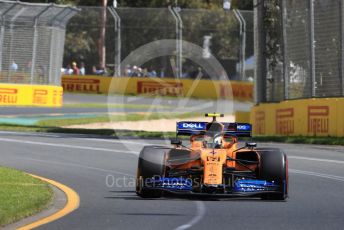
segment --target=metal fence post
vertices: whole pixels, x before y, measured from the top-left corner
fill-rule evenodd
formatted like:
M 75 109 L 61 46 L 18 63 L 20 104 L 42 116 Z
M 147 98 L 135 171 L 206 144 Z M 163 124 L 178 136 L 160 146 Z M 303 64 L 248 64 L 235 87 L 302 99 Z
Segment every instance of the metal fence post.
M 246 23 L 242 15 L 237 9 L 233 10 L 235 16 L 239 22 L 240 26 L 240 41 L 241 45 L 240 54 L 240 70 L 241 80 L 244 80 L 245 78 L 245 59 L 246 41 Z
M 2 70 L 2 61 L 3 53 L 2 55 L 3 51 L 3 44 L 5 29 L 5 24 L 4 17 L 5 16 L 1 15 L 1 22 L 0 37 L 0 73 Z
M 178 57 L 177 61 L 178 69 L 178 77 L 181 78 L 182 78 L 183 74 L 183 61 L 182 63 L 183 55 L 183 23 L 181 17 L 179 13 L 181 9 L 179 7 L 175 7 L 174 10 L 175 13 L 178 19 L 179 39 L 178 37 L 178 53 L 177 57 Z
M 281 5 L 282 31 L 282 35 L 283 43 L 282 41 L 283 57 L 283 69 L 284 89 L 284 100 L 290 99 L 289 98 L 289 76 L 288 72 L 287 53 L 287 36 L 286 27 L 287 15 L 286 4 L 286 0 L 281 0 Z
M 117 12 L 116 12 L 115 8 L 111 7 L 108 9 L 114 18 L 115 22 L 115 33 L 117 34 L 115 50 L 115 65 L 114 76 L 119 77 L 121 76 L 121 45 L 122 47 L 121 40 L 121 19 Z
M 169 10 L 174 18 L 176 22 L 176 71 L 175 76 L 178 78 L 182 78 L 182 60 L 183 56 L 182 51 L 182 41 L 183 33 L 182 35 L 183 23 L 179 13 L 180 9 L 181 8 L 176 7 L 172 8 L 173 7 L 169 6 Z
M 38 35 L 37 32 L 37 27 L 38 21 L 40 16 L 48 10 L 53 5 L 51 4 L 50 4 L 38 14 L 35 16 L 34 21 L 34 31 L 33 42 L 32 59 L 32 63 L 30 81 L 31 85 L 33 83 L 34 79 L 36 60 L 37 44 Z
M 255 43 L 255 55 L 257 62 L 255 74 L 255 103 L 258 104 L 262 102 L 266 102 L 267 98 L 266 87 L 267 63 L 266 58 L 264 54 L 266 50 L 266 38 L 264 26 L 264 22 L 263 18 L 265 13 L 265 0 L 254 0 L 254 3 L 257 7 L 254 8 L 255 18 L 254 16 Z
M 310 35 L 310 59 L 311 85 L 311 96 L 314 97 L 316 96 L 316 88 L 315 69 L 315 38 L 314 19 L 314 0 L 309 0 L 309 15 Z
M 242 15 L 240 11 L 238 11 L 240 17 L 243 23 L 243 30 L 242 51 L 242 55 L 243 67 L 242 65 L 243 71 L 242 76 L 242 80 L 245 80 L 246 78 L 246 71 L 245 73 L 246 69 L 246 31 L 247 27 L 246 25 L 246 21 Z
M 55 28 L 51 27 L 50 30 L 51 31 L 50 34 L 50 55 L 49 60 L 50 58 L 49 63 L 48 80 L 48 84 L 51 84 L 52 82 L 53 70 L 52 65 L 53 67 L 54 53 L 51 51 L 53 51 L 55 46 L 53 40 L 54 42 L 55 37 L 55 33 L 54 32 Z
M 339 64 L 340 66 L 339 71 L 340 69 L 341 85 L 341 95 L 344 96 L 344 5 L 343 1 L 339 1 L 340 19 L 340 62 Z

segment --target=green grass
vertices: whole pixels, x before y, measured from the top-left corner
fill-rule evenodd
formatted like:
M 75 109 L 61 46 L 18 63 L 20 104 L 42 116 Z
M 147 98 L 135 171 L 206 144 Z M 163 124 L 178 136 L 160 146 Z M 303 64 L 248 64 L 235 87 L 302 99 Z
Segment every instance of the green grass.
M 128 113 L 130 114 L 122 115 L 101 116 L 97 117 L 85 118 L 59 119 L 54 119 L 42 120 L 37 123 L 37 127 L 58 127 L 74 125 L 78 125 L 96 123 L 110 122 L 123 121 L 138 121 L 143 120 L 168 119 L 176 118 L 180 119 L 187 118 L 197 116 L 197 114 L 193 113 L 177 114 L 179 113 L 151 113 L 147 114 L 143 113 Z
M 53 196 L 52 190 L 48 184 L 38 179 L 32 177 L 22 172 L 16 170 L 0 167 L 0 227 L 14 222 L 21 219 L 39 212 L 45 208 L 51 203 Z
M 117 137 L 128 137 L 151 138 L 161 138 L 165 136 L 171 138 L 175 137 L 175 132 L 156 132 L 138 131 L 124 130 L 102 129 L 86 129 L 66 128 L 54 127 L 32 126 L 15 125 L 5 124 L 0 124 L 0 130 L 5 131 L 12 131 L 31 132 L 35 132 L 58 133 L 80 134 L 99 135 Z
M 168 109 L 172 107 L 168 106 L 155 105 L 135 104 L 114 104 L 94 103 L 77 103 L 73 104 L 64 104 L 63 107 L 68 108 L 100 108 L 98 109 L 105 108 L 109 108 L 116 109 L 114 108 L 133 109 Z

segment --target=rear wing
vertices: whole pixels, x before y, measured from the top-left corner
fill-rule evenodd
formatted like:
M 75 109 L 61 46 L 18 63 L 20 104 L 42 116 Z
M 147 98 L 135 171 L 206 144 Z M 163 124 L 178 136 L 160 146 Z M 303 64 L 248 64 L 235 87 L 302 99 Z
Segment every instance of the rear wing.
M 177 122 L 176 127 L 177 135 L 183 135 L 188 136 L 193 135 L 202 134 L 206 133 L 206 129 L 208 122 L 202 122 L 184 121 L 180 121 L 182 122 Z M 251 137 L 252 127 L 252 125 L 248 123 L 220 123 L 225 126 L 224 127 L 224 133 L 228 135 L 234 135 L 238 137 Z

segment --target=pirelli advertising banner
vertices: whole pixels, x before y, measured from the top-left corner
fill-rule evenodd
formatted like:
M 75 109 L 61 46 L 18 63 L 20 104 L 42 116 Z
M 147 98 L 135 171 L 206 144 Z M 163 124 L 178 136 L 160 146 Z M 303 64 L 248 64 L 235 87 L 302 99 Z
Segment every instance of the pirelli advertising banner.
M 251 122 L 253 125 L 253 135 L 269 135 L 292 136 L 298 135 L 307 136 L 344 136 L 344 98 L 325 98 L 323 99 L 307 99 L 287 101 L 277 103 L 261 104 L 252 108 L 251 113 Z
M 56 86 L 34 85 L 7 84 L 0 84 L 0 106 L 29 106 L 52 107 L 58 107 L 62 106 L 63 91 L 62 87 Z
M 152 95 L 189 97 L 209 99 L 231 99 L 245 101 L 253 101 L 253 84 L 249 82 L 227 81 L 196 80 L 186 79 L 179 80 L 166 78 L 140 78 L 116 77 L 88 76 L 77 76 L 67 75 L 62 77 L 62 85 L 65 92 L 87 93 L 108 94 Z

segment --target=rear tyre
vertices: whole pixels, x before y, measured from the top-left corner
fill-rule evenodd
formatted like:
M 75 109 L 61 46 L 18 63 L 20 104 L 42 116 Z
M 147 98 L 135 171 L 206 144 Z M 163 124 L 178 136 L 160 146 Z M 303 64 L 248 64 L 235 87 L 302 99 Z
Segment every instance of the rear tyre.
M 138 162 L 136 190 L 137 195 L 143 198 L 158 198 L 162 196 L 162 191 L 149 188 L 146 188 L 145 186 L 147 179 L 155 177 L 165 177 L 165 171 L 166 165 L 165 167 L 166 155 L 167 149 L 161 147 L 147 146 L 141 150 Z
M 259 171 L 260 171 L 259 175 L 260 179 L 265 180 L 271 182 L 275 182 L 279 187 L 278 193 L 273 193 L 263 194 L 260 198 L 267 200 L 285 200 L 288 196 L 288 163 L 286 155 L 282 151 L 278 149 L 265 149 L 260 151 L 258 150 L 260 157 L 260 164 Z

